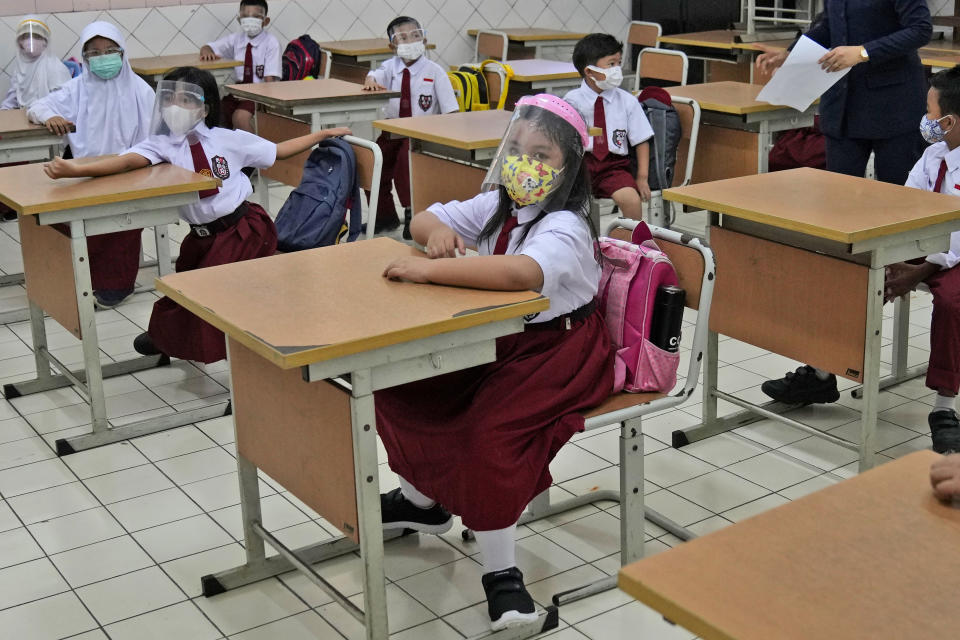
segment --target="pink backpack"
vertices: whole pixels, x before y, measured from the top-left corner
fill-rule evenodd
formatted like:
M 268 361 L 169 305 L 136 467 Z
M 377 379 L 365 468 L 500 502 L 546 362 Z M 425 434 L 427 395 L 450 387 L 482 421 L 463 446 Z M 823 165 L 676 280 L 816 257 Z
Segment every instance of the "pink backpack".
M 598 300 L 616 351 L 614 391 L 669 393 L 676 384 L 679 354 L 665 351 L 652 344 L 649 340 L 655 298 L 658 287 L 662 285 L 678 285 L 678 280 L 674 268 L 668 257 L 657 246 L 646 224 L 641 222 L 633 232 L 633 243 L 606 237 L 600 239 L 600 247 L 604 260 L 599 289 Z

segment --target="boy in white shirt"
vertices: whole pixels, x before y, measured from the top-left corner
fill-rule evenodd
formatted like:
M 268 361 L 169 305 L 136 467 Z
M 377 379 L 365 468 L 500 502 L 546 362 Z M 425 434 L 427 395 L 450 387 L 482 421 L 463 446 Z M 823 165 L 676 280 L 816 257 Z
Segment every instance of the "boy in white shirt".
M 401 97 L 390 100 L 385 110 L 385 118 L 412 117 L 458 111 L 456 97 L 446 72 L 441 66 L 425 57 L 426 36 L 418 21 L 408 16 L 400 16 L 391 21 L 387 28 L 390 47 L 397 55 L 387 60 L 376 70 L 367 75 L 363 88 L 370 91 L 385 90 L 401 91 Z M 409 227 L 411 219 L 409 165 L 409 138 L 394 139 L 384 131 L 377 140 L 383 155 L 383 169 L 380 186 L 375 232 L 390 231 L 400 225 L 391 189 L 391 181 L 395 186 L 401 203 L 404 208 L 404 221 L 403 238 L 410 239 Z
M 234 68 L 236 81 L 240 84 L 278 81 L 282 76 L 281 51 L 279 42 L 275 36 L 265 31 L 270 22 L 267 0 L 241 0 L 237 21 L 243 31 L 229 34 L 202 47 L 200 53 L 201 60 L 213 60 L 226 57 L 242 61 L 243 65 Z M 222 114 L 224 126 L 253 132 L 252 119 L 255 109 L 255 103 L 228 95 L 222 99 Z
M 649 201 L 651 194 L 648 182 L 649 164 L 649 141 L 653 135 L 653 131 L 636 97 L 619 87 L 623 77 L 621 68 L 623 45 L 609 34 L 594 33 L 586 36 L 576 44 L 573 54 L 573 63 L 583 80 L 581 86 L 567 93 L 563 98 L 575 108 L 589 125 L 602 129 L 604 133 L 593 137 L 590 152 L 583 157 L 590 176 L 593 196 L 612 198 L 624 216 L 634 219 L 642 219 L 642 201 Z M 631 146 L 636 148 L 637 174 L 633 175 L 629 155 Z

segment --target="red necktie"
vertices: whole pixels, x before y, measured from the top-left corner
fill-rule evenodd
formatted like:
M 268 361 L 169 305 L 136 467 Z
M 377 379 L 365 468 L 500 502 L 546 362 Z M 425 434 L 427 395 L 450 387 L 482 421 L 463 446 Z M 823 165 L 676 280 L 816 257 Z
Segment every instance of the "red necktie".
M 253 82 L 253 68 L 252 43 L 247 43 L 244 61 L 243 82 L 244 84 Z
M 941 162 L 938 173 L 934 188 L 934 192 L 940 193 L 945 177 L 947 169 L 947 165 L 944 158 Z
M 190 144 L 190 149 L 194 166 L 194 170 L 198 173 L 206 177 L 213 177 L 206 154 L 199 140 Z M 200 191 L 199 196 L 201 199 L 210 197 L 219 193 L 219 188 L 215 187 L 211 189 Z
M 598 96 L 595 103 L 594 116 L 593 125 L 601 129 L 601 133 L 594 137 L 593 152 L 594 156 L 599 160 L 603 160 L 609 153 L 605 119 L 605 111 L 602 96 Z
M 512 215 L 507 218 L 498 235 L 493 253 L 493 255 L 505 255 L 509 241 L 509 234 L 518 224 L 518 220 L 516 216 Z
M 412 117 L 411 96 L 411 84 L 410 79 L 411 77 L 409 69 L 404 68 L 401 87 L 401 94 L 399 106 L 399 117 Z

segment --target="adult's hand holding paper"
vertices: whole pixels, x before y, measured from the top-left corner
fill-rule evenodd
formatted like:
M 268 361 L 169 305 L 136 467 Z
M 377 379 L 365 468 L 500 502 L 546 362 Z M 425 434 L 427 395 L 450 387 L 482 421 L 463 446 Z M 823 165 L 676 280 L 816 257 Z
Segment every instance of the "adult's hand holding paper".
M 849 68 L 834 72 L 823 71 L 818 61 L 828 50 L 806 36 L 801 36 L 782 66 L 775 72 L 771 79 L 757 95 L 757 100 L 771 104 L 788 106 L 800 111 L 804 111 L 820 96 L 849 72 Z

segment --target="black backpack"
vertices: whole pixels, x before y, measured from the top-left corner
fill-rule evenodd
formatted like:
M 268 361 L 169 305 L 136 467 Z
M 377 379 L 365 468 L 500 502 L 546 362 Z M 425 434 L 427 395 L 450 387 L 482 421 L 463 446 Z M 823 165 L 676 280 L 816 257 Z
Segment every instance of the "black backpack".
M 652 147 L 650 155 L 649 176 L 649 187 L 653 191 L 671 187 L 674 179 L 677 151 L 682 134 L 679 117 L 668 92 L 658 87 L 647 87 L 639 94 L 638 99 L 653 130 Z
M 291 41 L 285 48 L 282 59 L 282 80 L 301 80 L 309 76 L 316 78 L 319 74 L 321 50 L 317 43 L 310 36 L 305 34 Z

